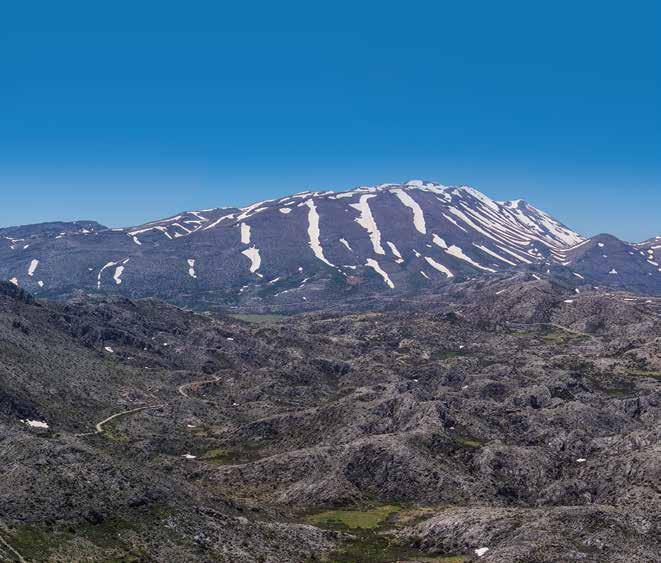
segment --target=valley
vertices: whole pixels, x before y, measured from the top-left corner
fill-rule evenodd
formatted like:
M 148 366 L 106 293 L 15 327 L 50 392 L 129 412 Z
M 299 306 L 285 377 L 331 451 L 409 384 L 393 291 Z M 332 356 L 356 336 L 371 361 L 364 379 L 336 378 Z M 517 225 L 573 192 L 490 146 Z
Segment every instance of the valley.
M 6 560 L 67 561 L 437 561 L 652 561 L 659 551 L 659 427 L 661 352 L 661 319 L 658 298 L 608 291 L 576 291 L 562 283 L 517 273 L 507 277 L 481 277 L 447 286 L 444 291 L 418 295 L 415 303 L 389 301 L 372 310 L 368 304 L 302 314 L 235 317 L 187 310 L 155 300 L 86 295 L 60 301 L 37 300 L 11 283 L 0 285 L 0 419 L 4 468 L 0 492 L 0 553 Z

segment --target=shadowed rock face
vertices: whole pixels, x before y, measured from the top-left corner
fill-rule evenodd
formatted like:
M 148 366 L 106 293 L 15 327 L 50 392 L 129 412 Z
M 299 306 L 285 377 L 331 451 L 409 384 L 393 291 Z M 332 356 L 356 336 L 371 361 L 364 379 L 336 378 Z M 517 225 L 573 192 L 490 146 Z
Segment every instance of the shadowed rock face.
M 380 531 L 412 561 L 434 556 L 463 555 L 494 561 L 649 561 L 659 552 L 661 458 L 659 453 L 661 301 L 618 292 L 576 291 L 571 286 L 522 274 L 515 278 L 480 278 L 456 284 L 418 303 L 391 303 L 390 310 L 247 317 L 251 322 L 220 315 L 201 315 L 151 299 L 81 296 L 65 301 L 33 300 L 13 284 L 0 284 L 0 448 L 4 453 L 0 497 L 0 535 L 27 558 L 99 561 L 144 556 L 158 560 L 301 561 L 357 546 L 365 534 L 351 537 L 305 524 L 307 515 L 331 509 L 398 505 L 402 511 L 394 529 Z M 95 424 L 115 414 L 119 416 L 94 435 Z
M 122 295 L 133 298 L 156 297 L 200 309 L 213 309 L 221 306 L 292 311 L 326 307 L 329 302 L 360 300 L 367 296 L 417 295 L 465 279 L 524 270 L 565 279 L 578 286 L 605 285 L 649 293 L 661 292 L 661 275 L 655 253 L 656 239 L 635 246 L 603 234 L 587 240 L 523 200 L 497 202 L 469 187 L 450 187 L 430 182 L 412 181 L 405 184 L 388 184 L 339 192 L 307 192 L 237 208 L 227 208 L 185 212 L 169 218 L 134 227 L 109 229 L 92 222 L 58 223 L 0 229 L 0 276 L 40 296 L 61 299 L 79 292 Z

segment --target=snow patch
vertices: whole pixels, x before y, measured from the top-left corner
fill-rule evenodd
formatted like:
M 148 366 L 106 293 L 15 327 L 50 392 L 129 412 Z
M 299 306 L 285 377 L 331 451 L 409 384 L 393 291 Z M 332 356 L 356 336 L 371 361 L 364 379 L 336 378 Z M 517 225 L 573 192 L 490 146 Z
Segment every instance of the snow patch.
M 454 277 L 454 275 L 448 268 L 434 260 L 433 258 L 429 257 L 425 257 L 425 259 L 429 265 L 430 265 L 435 269 L 444 274 L 449 278 Z
M 308 214 L 308 227 L 309 245 L 317 258 L 331 267 L 335 267 L 335 265 L 328 261 L 325 257 L 320 241 L 320 219 L 313 199 L 308 199 L 305 203 L 309 209 Z
M 370 195 L 362 195 L 359 200 L 359 204 L 348 204 L 353 208 L 360 211 L 361 215 L 354 220 L 363 227 L 368 233 L 373 246 L 374 252 L 377 254 L 385 255 L 385 252 L 381 244 L 381 234 L 372 215 L 368 200 L 376 196 L 372 194 Z
M 33 259 L 30 263 L 28 270 L 28 276 L 33 276 L 39 264 L 39 260 L 35 259 Z
M 491 272 L 495 272 L 496 270 L 483 266 L 466 255 L 464 253 L 462 249 L 456 245 L 452 245 L 445 251 L 449 254 L 455 257 L 465 261 L 478 268 L 487 271 Z
M 395 194 L 405 206 L 411 209 L 413 213 L 413 222 L 416 229 L 422 234 L 426 234 L 426 226 L 423 212 L 419 204 L 406 192 L 401 189 L 395 189 L 390 191 Z
M 24 420 L 22 419 L 19 421 L 31 427 L 47 429 L 50 426 L 44 421 L 42 421 L 26 419 Z
M 246 245 L 250 244 L 251 236 L 251 226 L 245 223 L 241 223 L 240 225 L 241 235 L 241 243 Z
M 259 249 L 254 246 L 242 251 L 242 254 L 246 256 L 251 262 L 250 267 L 250 272 L 253 273 L 257 272 L 261 265 L 261 259 Z
M 384 281 L 391 289 L 395 287 L 394 283 L 393 283 L 388 275 L 380 266 L 376 260 L 368 258 L 365 265 L 375 270 L 382 277 Z

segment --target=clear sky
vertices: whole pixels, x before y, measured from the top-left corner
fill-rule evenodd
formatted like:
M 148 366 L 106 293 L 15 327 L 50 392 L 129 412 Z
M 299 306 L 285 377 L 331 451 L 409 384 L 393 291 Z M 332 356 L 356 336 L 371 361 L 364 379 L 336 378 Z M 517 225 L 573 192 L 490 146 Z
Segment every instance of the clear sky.
M 224 7 L 227 2 L 29 3 L 21 14 L 3 7 L 0 16 L 0 226 L 59 219 L 95 219 L 110 226 L 137 224 L 182 210 L 240 204 L 308 189 L 334 189 L 419 178 L 450 184 L 469 184 L 497 199 L 525 198 L 585 234 L 608 232 L 633 241 L 661 234 L 661 32 L 661 1 L 478 1 L 469 2 L 405 2 L 392 7 L 386 2 L 254 2 L 241 9 Z

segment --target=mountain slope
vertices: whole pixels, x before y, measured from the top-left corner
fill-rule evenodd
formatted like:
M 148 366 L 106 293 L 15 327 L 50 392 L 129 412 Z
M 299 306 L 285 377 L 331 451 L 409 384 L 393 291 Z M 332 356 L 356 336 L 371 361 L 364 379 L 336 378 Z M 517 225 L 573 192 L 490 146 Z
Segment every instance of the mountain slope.
M 386 184 L 340 192 L 304 192 L 239 208 L 224 208 L 185 212 L 176 216 L 129 228 L 72 230 L 53 237 L 41 237 L 0 245 L 0 276 L 42 296 L 63 297 L 76 291 L 118 293 L 133 297 L 156 296 L 199 306 L 225 305 L 302 304 L 378 292 L 411 293 L 469 277 L 521 268 L 541 270 L 560 265 L 602 283 L 601 271 L 591 259 L 583 258 L 582 248 L 594 248 L 594 244 L 523 200 L 496 202 L 471 187 L 449 187 L 430 182 L 412 181 L 402 184 Z M 621 284 L 648 290 L 661 287 L 661 274 L 647 262 L 638 269 L 626 267 L 619 260 L 609 265 L 631 273 L 620 277 Z M 641 282 L 642 275 L 653 279 Z

